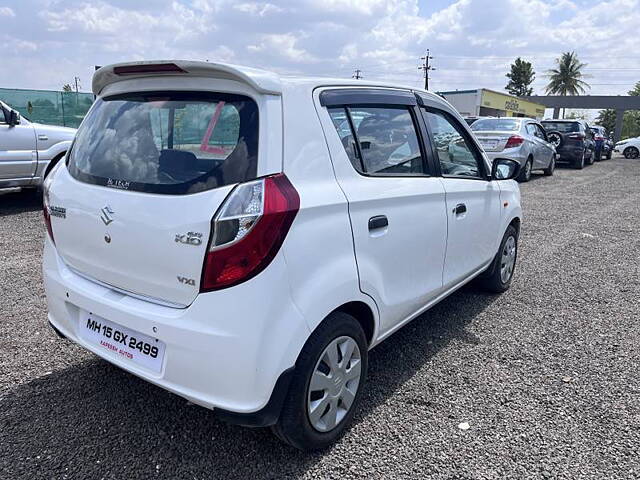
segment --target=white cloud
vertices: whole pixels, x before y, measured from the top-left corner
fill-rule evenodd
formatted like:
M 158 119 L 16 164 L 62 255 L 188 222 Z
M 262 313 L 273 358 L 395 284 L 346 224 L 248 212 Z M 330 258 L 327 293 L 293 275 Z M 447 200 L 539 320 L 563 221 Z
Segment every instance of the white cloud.
M 9 7 L 0 7 L 0 17 L 14 17 L 16 16 L 14 10 Z
M 532 61 L 537 72 L 535 87 L 538 91 L 545 85 L 544 73 L 562 51 L 573 50 L 588 64 L 592 93 L 625 93 L 640 77 L 640 53 L 637 49 L 637 29 L 640 24 L 640 0 L 456 0 L 427 17 L 421 16 L 417 0 L 147 0 L 143 3 L 126 0 L 67 0 L 63 1 L 22 0 L 9 7 L 0 7 L 0 16 L 11 16 L 13 20 L 4 23 L 0 39 L 0 57 L 7 68 L 0 70 L 0 86 L 31 88 L 58 88 L 78 74 L 88 86 L 93 66 L 134 59 L 180 58 L 229 61 L 285 72 L 350 77 L 355 68 L 360 68 L 366 78 L 378 78 L 417 86 L 423 82 L 417 67 L 419 59 L 429 47 L 437 70 L 432 73 L 432 85 L 436 89 L 487 87 L 500 90 L 506 83 L 505 74 L 511 61 L 518 55 Z

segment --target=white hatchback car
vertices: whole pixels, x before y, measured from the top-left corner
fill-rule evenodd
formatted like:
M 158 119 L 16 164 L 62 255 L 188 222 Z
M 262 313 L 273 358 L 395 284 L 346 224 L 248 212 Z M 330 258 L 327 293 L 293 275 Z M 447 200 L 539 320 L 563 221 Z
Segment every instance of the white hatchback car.
M 517 161 L 497 158 L 491 167 L 462 118 L 441 97 L 422 91 L 361 81 L 288 78 L 264 71 L 216 63 L 173 61 L 118 64 L 101 68 L 94 76 L 93 89 L 98 98 L 79 129 L 69 155 L 47 178 L 44 189 L 46 237 L 43 272 L 51 325 L 58 333 L 129 372 L 214 411 L 228 421 L 247 426 L 270 426 L 281 439 L 305 451 L 330 445 L 349 424 L 365 381 L 368 351 L 412 319 L 478 275 L 487 288 L 498 293 L 509 288 L 515 266 L 521 215 Z

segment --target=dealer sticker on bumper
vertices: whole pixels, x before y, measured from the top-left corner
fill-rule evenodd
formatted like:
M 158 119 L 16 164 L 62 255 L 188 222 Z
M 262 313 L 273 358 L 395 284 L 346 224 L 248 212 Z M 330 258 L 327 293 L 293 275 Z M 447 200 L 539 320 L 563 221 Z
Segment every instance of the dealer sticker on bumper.
M 79 336 L 86 341 L 98 347 L 109 351 L 117 356 L 125 359 L 157 373 L 161 371 L 165 350 L 164 342 L 97 316 L 85 311 L 81 311 L 80 315 Z

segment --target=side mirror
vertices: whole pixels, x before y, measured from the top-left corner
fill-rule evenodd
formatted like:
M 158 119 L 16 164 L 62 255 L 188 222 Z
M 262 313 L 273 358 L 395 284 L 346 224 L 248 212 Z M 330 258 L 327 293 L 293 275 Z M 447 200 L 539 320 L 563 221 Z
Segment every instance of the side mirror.
M 492 164 L 491 174 L 491 178 L 497 180 L 507 180 L 516 178 L 520 172 L 521 167 L 520 163 L 514 160 L 506 158 L 495 158 Z
M 10 127 L 17 125 L 20 123 L 20 117 L 18 113 L 14 110 L 10 110 L 8 123 Z

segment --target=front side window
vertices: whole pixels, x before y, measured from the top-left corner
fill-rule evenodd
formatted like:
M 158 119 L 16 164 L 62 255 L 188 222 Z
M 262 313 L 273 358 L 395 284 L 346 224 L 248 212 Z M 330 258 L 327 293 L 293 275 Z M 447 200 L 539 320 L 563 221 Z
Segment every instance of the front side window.
M 476 178 L 482 178 L 483 171 L 480 165 L 480 155 L 463 133 L 462 128 L 454 119 L 443 112 L 435 110 L 424 110 L 426 119 L 430 127 L 437 152 L 442 174 L 446 176 L 450 176 Z
M 389 175 L 393 176 L 412 175 L 422 175 L 426 173 L 417 133 L 411 113 L 407 107 L 365 107 L 354 106 L 345 108 L 329 108 L 330 115 L 348 156 L 358 171 L 370 175 Z
M 146 192 L 170 194 L 188 194 L 255 179 L 257 174 L 258 134 L 258 107 L 252 99 L 239 95 L 184 92 L 154 92 L 117 95 L 97 100 L 79 129 L 69 157 L 69 171 L 77 180 L 105 186 Z

